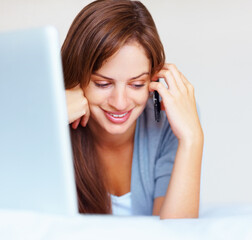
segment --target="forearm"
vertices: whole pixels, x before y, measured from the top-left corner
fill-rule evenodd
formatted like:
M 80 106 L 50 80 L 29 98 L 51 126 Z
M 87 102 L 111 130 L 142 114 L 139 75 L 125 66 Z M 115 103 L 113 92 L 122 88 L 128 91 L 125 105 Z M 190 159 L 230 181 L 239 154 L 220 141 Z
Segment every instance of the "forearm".
M 160 211 L 160 219 L 173 218 L 194 218 L 198 217 L 199 209 L 201 167 L 203 148 L 203 133 L 192 141 L 185 142 L 179 141 L 178 147 L 176 155 L 172 173 L 169 185 L 166 193 L 165 198 Z

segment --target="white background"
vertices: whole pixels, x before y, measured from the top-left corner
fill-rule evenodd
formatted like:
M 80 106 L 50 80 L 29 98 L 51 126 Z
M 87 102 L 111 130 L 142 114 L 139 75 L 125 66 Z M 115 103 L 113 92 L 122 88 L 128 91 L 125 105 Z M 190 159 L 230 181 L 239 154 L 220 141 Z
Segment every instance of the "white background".
M 141 1 L 147 6 L 155 21 L 166 51 L 167 62 L 175 63 L 194 86 L 197 100 L 200 107 L 200 114 L 205 136 L 205 143 L 202 173 L 201 198 L 202 204 L 229 203 L 252 203 L 252 159 L 251 155 L 252 143 L 252 129 L 251 125 L 252 119 L 252 79 L 251 75 L 252 67 L 252 1 L 248 0 L 145 0 Z M 76 14 L 90 1 L 72 0 L 0 0 L 0 31 L 41 26 L 49 24 L 56 26 L 60 34 L 60 42 L 62 43 L 69 27 Z

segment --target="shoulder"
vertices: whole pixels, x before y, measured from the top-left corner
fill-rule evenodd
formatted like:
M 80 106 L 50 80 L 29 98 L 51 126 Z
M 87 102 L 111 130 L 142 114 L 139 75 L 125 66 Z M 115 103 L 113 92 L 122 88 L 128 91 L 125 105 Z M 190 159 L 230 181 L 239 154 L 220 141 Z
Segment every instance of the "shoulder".
M 149 99 L 143 112 L 140 116 L 138 120 L 137 127 L 137 141 L 140 147 L 144 148 L 148 148 L 148 153 L 152 152 L 156 157 L 160 154 L 165 153 L 169 145 L 174 145 L 176 148 L 177 140 L 173 133 L 170 125 L 164 111 L 161 111 L 161 117 L 159 122 L 155 122 L 154 108 L 153 104 L 152 99 Z

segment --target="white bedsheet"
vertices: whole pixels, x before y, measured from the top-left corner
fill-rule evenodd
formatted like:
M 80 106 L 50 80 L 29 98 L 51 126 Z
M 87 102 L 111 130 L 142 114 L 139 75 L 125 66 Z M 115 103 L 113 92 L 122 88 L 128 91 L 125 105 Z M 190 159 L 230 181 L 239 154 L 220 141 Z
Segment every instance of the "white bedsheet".
M 14 211 L 0 210 L 0 239 L 31 240 L 44 239 L 49 240 L 54 239 L 65 240 L 63 239 L 99 240 L 107 239 L 111 240 L 150 239 L 194 239 L 192 240 L 218 239 L 229 240 L 233 239 L 242 240 L 240 239 L 252 240 L 252 205 L 235 205 L 231 206 L 214 206 L 201 208 L 199 219 L 195 219 L 159 220 L 159 218 L 154 216 L 148 217 L 124 217 L 93 215 L 80 215 L 68 217 L 67 216 L 51 215 L 25 211 Z

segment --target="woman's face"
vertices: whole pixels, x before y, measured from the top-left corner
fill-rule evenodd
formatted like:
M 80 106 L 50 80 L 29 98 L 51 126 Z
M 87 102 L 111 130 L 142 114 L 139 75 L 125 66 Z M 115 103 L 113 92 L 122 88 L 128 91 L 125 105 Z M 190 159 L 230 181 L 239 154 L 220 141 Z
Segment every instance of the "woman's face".
M 102 67 L 91 75 L 91 80 L 84 92 L 89 104 L 91 115 L 89 120 L 92 125 L 102 129 L 111 134 L 123 134 L 134 124 L 145 107 L 149 94 L 148 87 L 150 80 L 150 62 L 145 53 L 144 48 L 135 41 L 124 46 L 117 52 L 103 63 Z

